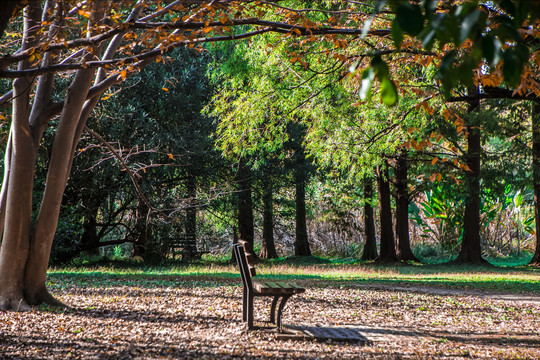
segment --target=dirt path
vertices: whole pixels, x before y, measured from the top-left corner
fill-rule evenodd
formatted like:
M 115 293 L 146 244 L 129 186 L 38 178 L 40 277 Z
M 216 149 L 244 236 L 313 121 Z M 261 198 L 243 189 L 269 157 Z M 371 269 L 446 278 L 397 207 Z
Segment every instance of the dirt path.
M 508 302 L 515 302 L 540 306 L 540 296 L 536 295 L 522 294 L 506 294 L 483 291 L 452 289 L 444 289 L 435 287 L 403 286 L 399 286 L 388 284 L 359 284 L 354 287 L 365 289 L 394 291 L 445 296 L 473 296 L 478 298 L 496 300 Z

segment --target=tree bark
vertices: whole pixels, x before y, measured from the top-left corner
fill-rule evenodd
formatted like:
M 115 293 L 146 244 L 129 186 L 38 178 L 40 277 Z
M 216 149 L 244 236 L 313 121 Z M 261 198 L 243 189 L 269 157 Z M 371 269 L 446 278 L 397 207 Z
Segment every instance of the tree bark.
M 296 207 L 296 224 L 295 231 L 296 239 L 294 245 L 295 251 L 295 255 L 300 256 L 312 256 L 308 239 L 306 217 L 305 185 L 306 177 L 305 154 L 303 148 L 299 146 L 296 152 L 295 177 L 296 189 L 295 199 Z
M 373 197 L 373 187 L 371 179 L 364 179 L 364 228 L 365 228 L 364 232 L 365 240 L 363 251 L 361 259 L 366 261 L 370 260 L 374 260 L 378 257 L 377 249 L 375 229 L 375 222 L 374 211 L 373 206 L 371 202 Z
M 413 253 L 411 248 L 409 232 L 409 219 L 408 214 L 409 198 L 407 181 L 408 175 L 408 160 L 406 150 L 401 150 L 397 156 L 395 173 L 396 179 L 396 231 L 397 241 L 396 252 L 397 258 L 401 261 L 413 261 L 420 262 Z
M 252 186 L 251 173 L 244 161 L 240 162 L 238 174 L 239 178 L 238 183 L 239 188 L 238 199 L 238 235 L 240 239 L 248 242 L 251 248 L 250 252 L 255 255 L 253 250 L 254 242 L 254 221 L 252 205 Z
M 187 177 L 187 184 L 188 206 L 186 210 L 186 214 L 185 235 L 187 240 L 189 244 L 186 255 L 186 259 L 183 258 L 183 260 L 190 260 L 196 258 L 196 228 L 197 216 L 196 218 L 197 210 L 196 206 L 197 188 L 196 179 L 194 175 L 190 173 Z
M 149 209 L 146 203 L 139 199 L 137 202 L 137 207 L 135 210 L 135 224 L 133 232 L 134 237 L 133 242 L 133 257 L 138 256 L 144 259 L 146 256 L 146 251 L 148 247 L 148 234 L 149 230 L 148 226 L 149 216 Z
M 465 157 L 466 163 L 471 170 L 465 172 L 467 191 L 464 215 L 464 229 L 461 250 L 457 260 L 459 262 L 475 264 L 480 264 L 484 262 L 481 250 L 480 227 L 480 173 L 482 148 L 481 143 L 481 132 L 478 124 L 473 123 L 469 117 L 467 128 L 468 135 L 467 140 L 467 153 Z M 468 113 L 470 114 L 477 109 L 479 105 L 479 101 L 474 101 L 469 104 Z M 469 95 L 474 95 L 479 90 L 475 89 L 469 89 Z
M 0 308 L 5 309 L 24 309 L 28 305 L 43 302 L 54 305 L 62 305 L 49 294 L 46 288 L 46 274 L 52 243 L 58 220 L 60 205 L 71 165 L 73 143 L 78 141 L 74 135 L 78 123 L 87 119 L 80 116 L 95 72 L 92 68 L 78 71 L 66 94 L 66 100 L 62 109 L 53 145 L 45 189 L 39 213 L 33 231 L 30 222 L 32 207 L 33 178 L 37 149 L 44 127 L 50 119 L 49 111 L 50 89 L 53 83 L 47 74 L 40 80 L 34 98 L 34 106 L 30 114 L 30 93 L 33 89 L 34 79 L 21 78 L 14 81 L 13 91 L 12 152 L 8 183 L 4 234 L 0 256 Z M 25 23 L 23 49 L 30 48 L 40 26 L 34 26 L 41 21 L 41 13 L 46 14 L 50 2 L 45 2 L 45 9 L 41 8 L 42 2 L 29 2 L 25 12 Z M 104 1 L 97 1 L 94 5 L 88 24 L 97 23 L 103 19 Z M 18 69 L 24 69 L 30 64 L 23 60 Z M 93 56 L 89 51 L 85 56 L 86 62 Z M 48 62 L 49 56 L 44 56 L 44 63 Z M 18 198 L 14 204 L 13 197 Z
M 261 248 L 260 257 L 266 259 L 274 259 L 278 258 L 275 246 L 274 233 L 273 190 L 273 186 L 271 178 L 268 176 L 263 177 L 263 236 L 261 244 Z
M 395 242 L 392 222 L 391 201 L 391 197 L 388 170 L 388 163 L 386 160 L 383 167 L 377 166 L 376 174 L 379 192 L 380 220 L 380 253 L 376 261 L 383 262 L 397 262 L 398 260 L 396 253 Z
M 30 245 L 31 227 L 32 198 L 34 169 L 37 153 L 35 134 L 29 123 L 30 111 L 30 94 L 35 79 L 24 77 L 14 80 L 13 85 L 13 96 L 12 125 L 10 130 L 11 150 L 10 169 L 5 173 L 9 174 L 9 178 L 5 180 L 7 187 L 4 228 L 2 244 L 0 251 L 0 310 L 28 310 L 29 307 L 25 299 L 24 286 L 25 267 L 27 262 Z M 25 18 L 22 49 L 27 49 L 33 46 L 35 39 L 35 34 L 32 30 L 40 20 L 40 13 L 39 2 L 34 2 L 24 10 Z M 19 70 L 25 69 L 30 65 L 28 61 L 24 61 L 19 64 Z
M 532 164 L 534 196 L 535 222 L 535 229 L 536 231 L 535 236 L 536 248 L 533 257 L 529 263 L 531 265 L 540 266 L 540 103 L 536 102 L 533 104 L 532 123 L 532 130 L 533 146 L 532 150 L 533 154 L 533 164 Z

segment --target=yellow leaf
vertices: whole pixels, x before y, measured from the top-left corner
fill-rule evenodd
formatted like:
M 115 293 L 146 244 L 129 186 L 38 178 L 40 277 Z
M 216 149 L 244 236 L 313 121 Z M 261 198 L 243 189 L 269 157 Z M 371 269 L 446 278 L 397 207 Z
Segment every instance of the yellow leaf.
M 438 160 L 438 158 L 436 157 L 432 159 L 434 160 L 431 161 L 431 165 L 434 165 Z
M 170 159 L 174 159 L 174 158 L 173 154 L 170 154 L 169 152 L 168 156 Z
M 127 70 L 124 69 L 121 73 L 120 75 L 122 79 L 125 79 L 127 75 Z

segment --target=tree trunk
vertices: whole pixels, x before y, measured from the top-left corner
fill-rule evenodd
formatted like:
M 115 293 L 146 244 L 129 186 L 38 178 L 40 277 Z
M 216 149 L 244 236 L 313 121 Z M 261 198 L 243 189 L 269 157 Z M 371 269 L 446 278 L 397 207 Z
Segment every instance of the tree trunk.
M 196 251 L 197 250 L 196 243 L 196 225 L 197 219 L 196 215 L 197 211 L 196 204 L 197 192 L 196 179 L 194 175 L 188 174 L 187 180 L 187 184 L 188 206 L 186 210 L 186 214 L 185 235 L 187 240 L 189 244 L 187 251 L 182 260 L 186 260 L 188 261 L 195 258 L 197 256 Z
M 535 229 L 536 249 L 532 259 L 529 263 L 531 265 L 540 266 L 540 103 L 536 102 L 533 105 L 532 123 L 533 151 L 533 162 L 532 166 L 533 170 L 534 204 L 535 212 Z
M 135 224 L 133 233 L 134 237 L 133 242 L 133 257 L 138 256 L 144 259 L 146 256 L 146 252 L 148 245 L 148 221 L 149 211 L 148 207 L 145 202 L 139 199 L 137 202 L 137 207 L 135 211 Z
M 396 231 L 397 241 L 396 252 L 397 258 L 401 261 L 413 261 L 420 262 L 413 253 L 410 245 L 409 226 L 408 208 L 409 204 L 409 198 L 407 182 L 408 172 L 408 162 L 406 150 L 401 150 L 397 157 L 395 173 L 396 179 Z
M 255 254 L 253 250 L 254 242 L 254 222 L 252 204 L 252 183 L 250 170 L 244 162 L 242 161 L 239 167 L 239 177 L 238 184 L 239 188 L 238 199 L 238 235 L 240 239 L 248 242 L 251 248 L 251 253 Z
M 391 197 L 388 173 L 388 164 L 386 160 L 384 166 L 381 170 L 381 166 L 377 166 L 377 180 L 379 193 L 380 215 L 380 254 L 376 260 L 380 262 L 397 262 L 398 260 L 396 253 L 395 244 L 392 221 L 391 202 Z
M 305 186 L 306 179 L 305 156 L 304 151 L 300 145 L 296 152 L 296 163 L 295 174 L 296 192 L 295 196 L 296 210 L 296 226 L 295 230 L 296 240 L 294 244 L 295 251 L 295 255 L 300 256 L 312 256 L 308 239 L 306 217 Z
M 33 79 L 19 78 L 13 82 L 13 108 L 12 127 L 10 135 L 12 156 L 10 161 L 9 178 L 4 180 L 7 184 L 5 223 L 0 259 L 0 309 L 27 309 L 27 304 L 36 304 L 42 302 L 54 305 L 62 305 L 49 294 L 46 288 L 46 274 L 52 243 L 58 220 L 60 206 L 73 156 L 72 150 L 78 141 L 75 132 L 76 126 L 87 119 L 80 115 L 96 70 L 84 69 L 78 71 L 66 94 L 55 135 L 43 199 L 33 231 L 30 221 L 32 209 L 33 178 L 37 149 L 45 126 L 55 113 L 49 110 L 52 83 L 50 75 L 42 75 L 33 98 L 34 106 L 30 112 L 30 91 L 34 91 Z M 41 8 L 42 2 L 29 2 L 25 12 L 25 25 L 22 50 L 32 46 L 32 42 L 40 28 L 35 25 L 41 22 L 41 13 L 47 14 L 51 2 L 44 2 L 45 9 Z M 96 1 L 90 16 L 89 29 L 103 18 L 104 1 Z M 84 56 L 84 60 L 89 61 L 94 55 L 88 51 Z M 19 65 L 20 70 L 29 66 L 26 60 Z M 43 57 L 43 64 L 47 64 L 51 57 L 47 55 Z
M 371 202 L 373 197 L 373 187 L 371 179 L 364 179 L 364 217 L 365 239 L 364 247 L 362 257 L 361 259 L 366 261 L 370 260 L 374 260 L 378 257 L 377 250 L 376 238 L 375 229 L 375 222 L 374 211 L 373 206 Z
M 13 92 L 12 123 L 10 131 L 11 148 L 6 153 L 11 155 L 11 159 L 4 165 L 9 165 L 10 169 L 5 172 L 9 177 L 3 181 L 7 186 L 7 192 L 5 196 L 5 213 L 3 237 L 0 252 L 0 310 L 29 310 L 25 296 L 25 273 L 30 245 L 33 180 L 37 151 L 35 133 L 30 125 L 30 92 L 34 83 L 34 78 L 23 77 L 13 81 Z M 25 17 L 22 49 L 27 49 L 33 46 L 36 34 L 30 30 L 35 27 L 40 20 L 40 5 L 36 2 L 26 8 L 24 12 Z M 22 61 L 19 66 L 19 70 L 23 70 L 30 65 L 28 61 Z
M 478 124 L 472 123 L 470 118 L 468 119 L 467 130 L 468 134 L 467 141 L 468 146 L 465 158 L 467 164 L 470 170 L 465 172 L 467 191 L 464 215 L 464 229 L 461 250 L 457 260 L 459 262 L 475 264 L 480 264 L 484 262 L 481 251 L 480 226 L 480 177 L 481 155 L 482 150 L 481 143 L 481 133 Z M 477 109 L 479 105 L 479 101 L 473 101 L 469 106 L 468 113 L 470 114 Z M 471 90 L 470 88 L 469 95 L 474 95 L 478 89 Z
M 268 176 L 263 177 L 263 236 L 261 246 L 260 257 L 266 259 L 274 259 L 278 258 L 275 246 L 274 235 L 273 193 L 272 179 Z
M 94 255 L 97 255 L 99 252 L 99 242 L 96 217 L 97 217 L 98 209 L 99 208 L 95 207 L 88 211 L 85 215 L 85 219 L 83 223 L 83 232 L 81 236 L 81 245 L 80 243 L 81 250 L 89 252 Z

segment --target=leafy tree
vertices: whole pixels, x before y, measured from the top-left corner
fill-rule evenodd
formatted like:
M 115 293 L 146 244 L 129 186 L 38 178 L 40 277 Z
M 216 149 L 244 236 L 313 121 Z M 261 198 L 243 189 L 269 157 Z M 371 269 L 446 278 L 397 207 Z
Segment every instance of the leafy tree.
M 122 1 L 110 2 L 99 0 L 85 2 L 48 0 L 43 2 L 28 2 L 23 15 L 11 22 L 13 31 L 24 22 L 22 37 L 11 34 L 2 38 L 6 55 L 0 56 L 0 77 L 13 79 L 13 90 L 1 96 L 0 105 L 11 101 L 11 131 L 6 150 L 5 174 L 0 200 L 0 226 L 3 230 L 2 250 L 0 254 L 0 307 L 4 309 L 27 309 L 27 304 L 47 303 L 59 304 L 46 290 L 46 271 L 61 204 L 62 195 L 68 178 L 74 152 L 87 120 L 104 91 L 129 77 L 174 48 L 216 41 L 225 41 L 249 37 L 270 31 L 307 34 L 313 26 L 289 24 L 287 17 L 281 14 L 275 21 L 263 20 L 265 10 L 269 17 L 273 17 L 275 4 L 241 3 L 216 4 L 204 1 L 196 4 L 182 0 L 168 4 L 160 1 Z M 55 117 L 59 118 L 52 147 L 46 186 L 35 226 L 31 221 L 33 180 L 37 149 L 44 130 Z M 56 92 L 55 81 L 65 74 L 70 74 L 70 84 L 65 92 Z M 253 10 L 263 10 L 259 18 L 253 17 Z M 323 34 L 331 30 L 328 26 L 314 33 Z M 247 29 L 252 24 L 256 29 Z

